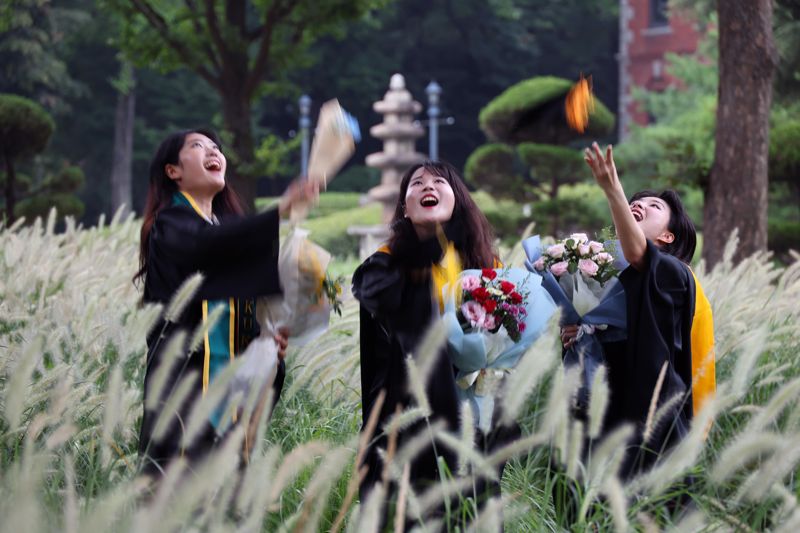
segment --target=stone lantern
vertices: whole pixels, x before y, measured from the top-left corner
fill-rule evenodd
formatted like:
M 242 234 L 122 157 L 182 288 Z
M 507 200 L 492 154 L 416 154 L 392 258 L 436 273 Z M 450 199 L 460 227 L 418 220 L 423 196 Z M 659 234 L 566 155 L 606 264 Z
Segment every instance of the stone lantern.
M 381 170 L 381 183 L 367 192 L 366 203 L 379 202 L 382 206 L 382 224 L 378 226 L 354 226 L 348 229 L 349 234 L 361 237 L 360 254 L 363 259 L 374 252 L 389 236 L 388 225 L 393 215 L 398 198 L 400 181 L 404 172 L 410 167 L 425 160 L 427 156 L 415 151 L 415 140 L 425 134 L 424 128 L 414 122 L 414 115 L 422 110 L 422 105 L 414 99 L 405 86 L 404 77 L 400 74 L 395 74 L 391 77 L 389 89 L 382 100 L 374 103 L 373 109 L 383 116 L 383 121 L 369 129 L 372 136 L 383 141 L 383 150 L 366 156 L 367 165 Z

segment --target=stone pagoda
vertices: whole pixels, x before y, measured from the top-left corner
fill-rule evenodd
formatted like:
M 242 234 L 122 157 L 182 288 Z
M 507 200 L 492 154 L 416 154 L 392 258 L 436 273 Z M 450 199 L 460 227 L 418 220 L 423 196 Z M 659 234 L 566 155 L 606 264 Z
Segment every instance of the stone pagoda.
M 381 183 L 367 193 L 365 203 L 378 202 L 382 205 L 382 224 L 375 226 L 353 226 L 348 229 L 348 234 L 360 236 L 360 254 L 363 259 L 373 253 L 389 236 L 389 225 L 398 199 L 400 182 L 403 174 L 411 166 L 426 160 L 426 155 L 415 151 L 415 140 L 425 135 L 424 127 L 414 123 L 414 115 L 422 110 L 422 105 L 414 99 L 405 86 L 404 77 L 400 74 L 395 74 L 391 77 L 389 89 L 382 100 L 373 104 L 373 109 L 384 117 L 382 122 L 369 129 L 372 136 L 383 141 L 383 151 L 371 154 L 366 157 L 367 165 L 381 170 Z

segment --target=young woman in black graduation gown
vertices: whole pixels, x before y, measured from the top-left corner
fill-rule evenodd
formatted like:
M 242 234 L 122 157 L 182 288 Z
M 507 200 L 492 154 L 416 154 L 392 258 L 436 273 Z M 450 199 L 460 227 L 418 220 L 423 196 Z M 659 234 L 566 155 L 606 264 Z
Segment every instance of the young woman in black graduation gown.
M 694 413 L 714 391 L 713 329 L 710 307 L 688 264 L 692 259 L 696 244 L 695 228 L 675 191 L 654 192 L 645 190 L 627 199 L 617 174 L 610 145 L 604 155 L 595 142 L 585 153 L 586 161 L 607 198 L 624 257 L 631 264 L 618 276 L 626 292 L 628 336 L 625 341 L 604 345 L 610 392 L 609 406 L 604 421 L 604 434 L 623 423 L 631 423 L 635 431 L 620 472 L 624 479 L 651 466 L 661 453 L 685 436 Z M 661 421 L 653 427 L 647 442 L 642 441 L 651 402 L 663 367 L 666 371 L 658 397 L 658 406 L 679 395 L 681 399 Z M 562 328 L 562 340 L 567 347 L 574 339 L 576 326 Z M 697 341 L 701 329 L 710 340 L 711 346 Z
M 143 472 L 153 475 L 163 471 L 169 461 L 180 454 L 190 459 L 199 458 L 212 447 L 219 436 L 212 417 L 197 437 L 185 449 L 181 445 L 182 434 L 192 407 L 205 392 L 216 374 L 259 333 L 255 312 L 255 297 L 280 292 L 277 264 L 279 218 L 290 210 L 294 203 L 314 198 L 318 188 L 312 184 L 294 182 L 281 199 L 279 207 L 251 217 L 244 217 L 237 196 L 225 178 L 226 162 L 216 135 L 210 130 L 198 129 L 177 132 L 166 138 L 159 147 L 151 163 L 149 187 L 141 232 L 139 270 L 133 280 L 144 283 L 143 301 L 167 305 L 183 282 L 196 272 L 202 272 L 204 280 L 179 317 L 168 322 L 163 316 L 148 335 L 144 395 L 144 414 L 140 431 L 139 450 Z M 199 348 L 178 358 L 169 369 L 166 381 L 159 390 L 154 390 L 154 380 L 171 337 L 180 330 L 191 335 L 217 305 L 222 306 L 224 315 L 208 333 Z M 194 379 L 194 385 L 185 400 L 172 412 L 163 412 L 169 397 L 184 379 Z M 276 335 L 281 362 L 275 384 L 275 398 L 280 392 L 285 374 L 284 357 L 287 337 Z M 160 440 L 153 437 L 155 426 L 160 416 L 170 417 L 168 428 Z M 153 409 L 147 409 L 153 394 L 159 394 Z
M 387 439 L 382 427 L 396 411 L 412 404 L 405 359 L 409 354 L 413 357 L 421 339 L 432 322 L 439 316 L 441 287 L 436 287 L 436 272 L 443 254 L 436 227 L 441 227 L 447 240 L 454 244 L 464 269 L 494 267 L 497 263 L 491 227 L 472 199 L 454 168 L 444 162 L 426 162 L 408 169 L 401 181 L 399 199 L 391 225 L 391 235 L 387 245 L 382 247 L 359 266 L 353 277 L 353 293 L 360 303 L 360 353 L 363 421 L 365 425 L 381 391 L 385 391 L 385 399 L 379 413 L 376 436 L 368 448 L 364 462 L 368 469 L 360 488 L 362 503 L 377 482 L 381 481 L 384 468 L 377 448 L 387 449 Z M 431 423 L 441 419 L 449 431 L 458 430 L 460 413 L 454 369 L 443 348 L 438 354 L 425 389 L 431 409 Z M 440 444 L 430 446 L 415 458 L 410 465 L 410 481 L 417 493 L 441 479 L 435 454 L 443 457 L 451 472 L 455 472 L 455 455 Z M 478 446 L 487 447 L 497 445 L 517 435 L 519 430 L 515 428 L 499 428 L 488 436 L 479 436 Z M 412 435 L 427 429 L 425 423 L 419 423 L 399 434 L 399 446 Z M 499 484 L 489 488 L 499 494 Z

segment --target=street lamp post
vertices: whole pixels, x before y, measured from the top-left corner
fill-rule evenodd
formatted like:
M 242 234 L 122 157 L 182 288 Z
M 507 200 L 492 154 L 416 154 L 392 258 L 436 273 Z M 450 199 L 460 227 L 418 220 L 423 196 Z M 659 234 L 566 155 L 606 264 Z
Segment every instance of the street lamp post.
M 302 95 L 298 100 L 300 114 L 299 119 L 299 127 L 301 138 L 301 176 L 307 176 L 308 170 L 309 148 L 310 143 L 309 136 L 309 130 L 311 122 L 309 117 L 311 104 L 311 98 L 307 95 Z
M 438 161 L 438 126 L 440 111 L 439 102 L 442 89 L 440 85 L 432 80 L 425 89 L 428 99 L 428 104 L 427 113 L 429 120 L 429 159 L 433 161 Z

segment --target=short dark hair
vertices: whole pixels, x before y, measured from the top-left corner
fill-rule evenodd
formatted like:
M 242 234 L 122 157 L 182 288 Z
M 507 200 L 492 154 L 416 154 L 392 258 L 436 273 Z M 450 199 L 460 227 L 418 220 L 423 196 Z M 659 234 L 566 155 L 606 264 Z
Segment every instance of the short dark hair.
M 675 237 L 672 243 L 664 244 L 660 249 L 689 265 L 696 250 L 696 229 L 694 223 L 688 215 L 677 192 L 669 188 L 660 192 L 652 190 L 642 190 L 632 195 L 629 201 L 629 205 L 637 200 L 647 197 L 657 197 L 667 203 L 671 212 L 667 228 Z
M 427 160 L 408 169 L 401 180 L 398 201 L 393 218 L 390 224 L 391 234 L 389 241 L 389 248 L 394 251 L 398 245 L 413 238 L 414 229 L 409 219 L 405 217 L 404 204 L 405 196 L 412 176 L 421 168 L 433 175 L 442 177 L 447 180 L 454 193 L 454 207 L 451 222 L 458 226 L 463 234 L 456 244 L 464 268 L 494 268 L 496 256 L 493 244 L 494 236 L 491 226 L 485 216 L 476 205 L 458 172 L 451 164 L 443 161 L 433 161 Z

